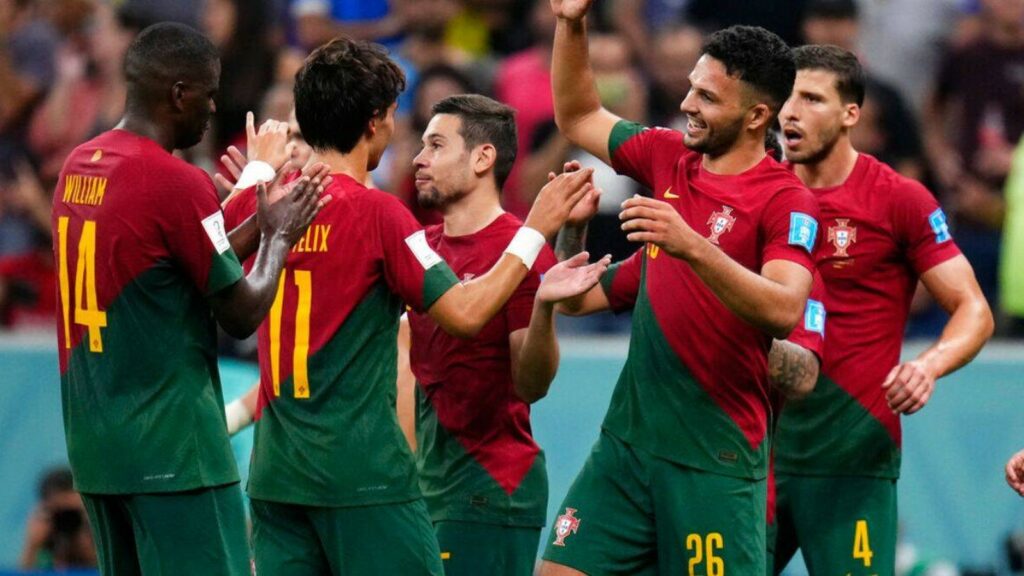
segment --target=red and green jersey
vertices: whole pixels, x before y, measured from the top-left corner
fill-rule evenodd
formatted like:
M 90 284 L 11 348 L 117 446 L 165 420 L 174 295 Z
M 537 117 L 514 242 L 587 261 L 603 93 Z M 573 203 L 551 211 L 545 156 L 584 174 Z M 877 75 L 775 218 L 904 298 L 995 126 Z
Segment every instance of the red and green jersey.
M 273 307 L 258 331 L 261 382 L 248 491 L 253 498 L 300 505 L 340 507 L 401 502 L 419 497 L 413 456 L 398 425 L 395 409 L 398 323 L 404 305 L 424 311 L 458 281 L 446 263 L 431 249 L 417 221 L 397 199 L 382 191 L 367 188 L 344 174 L 335 174 L 325 193 L 332 197 L 289 254 Z M 229 223 L 241 222 L 255 211 L 256 199 L 251 189 L 230 203 L 226 210 Z
M 895 478 L 899 475 L 901 434 L 899 418 L 888 407 L 881 385 L 891 368 L 897 365 L 911 300 L 920 274 L 960 253 L 951 237 L 945 216 L 934 197 L 921 185 L 902 176 L 872 157 L 862 153 L 846 182 L 838 187 L 814 190 L 821 208 L 822 236 L 827 239 L 817 254 L 817 266 L 826 283 L 827 341 L 821 376 L 813 393 L 802 401 L 788 403 L 781 417 L 776 443 L 776 467 L 779 474 L 856 475 Z
M 69 460 L 80 492 L 100 494 L 147 493 L 181 491 L 239 481 L 227 434 L 216 357 L 216 331 L 206 297 L 239 281 L 243 272 L 229 244 L 214 185 L 204 172 L 172 156 L 151 140 L 124 130 L 111 130 L 76 148 L 65 162 L 54 194 L 52 217 L 54 256 L 58 272 L 57 332 L 64 418 Z
M 480 522 L 514 526 L 540 526 L 544 525 L 548 489 L 544 455 L 532 437 L 529 406 L 516 395 L 512 378 L 509 334 L 528 327 L 541 274 L 555 263 L 554 253 L 546 247 L 534 267 L 503 308 L 473 339 L 460 339 L 448 334 L 424 312 L 409 313 L 411 333 L 410 365 L 417 379 L 417 430 L 420 485 L 434 521 L 451 520 Z M 463 281 L 484 275 L 498 261 L 522 222 L 506 213 L 476 233 L 456 237 L 444 236 L 442 224 L 426 228 L 428 242 Z
M 634 308 L 629 352 L 603 426 L 608 432 L 659 457 L 718 474 L 760 479 L 766 475 L 769 410 L 767 356 L 772 338 L 730 312 L 685 262 L 671 257 L 652 245 L 611 268 L 601 281 L 613 309 Z M 817 203 L 798 179 L 769 157 L 740 175 L 724 176 L 708 172 L 702 165 L 702 155 L 686 148 L 680 132 L 664 129 L 648 129 L 622 121 L 613 130 L 609 145 L 614 168 L 654 191 L 655 198 L 671 203 L 687 223 L 741 265 L 758 274 L 766 262 L 783 259 L 814 270 L 812 255 L 817 237 Z

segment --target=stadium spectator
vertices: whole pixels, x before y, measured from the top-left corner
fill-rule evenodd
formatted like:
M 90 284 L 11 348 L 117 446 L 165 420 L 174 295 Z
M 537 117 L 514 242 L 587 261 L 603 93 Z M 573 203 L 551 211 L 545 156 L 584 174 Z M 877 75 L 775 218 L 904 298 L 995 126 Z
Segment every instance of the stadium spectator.
M 7 208 L 18 212 L 30 226 L 32 242 L 31 248 L 21 253 L 0 257 L 0 326 L 12 329 L 41 329 L 52 326 L 56 309 L 56 277 L 53 254 L 50 245 L 49 223 L 51 198 L 47 190 L 52 189 L 41 184 L 32 166 L 22 160 L 15 167 L 16 176 L 6 185 Z
M 931 162 L 946 193 L 959 244 L 974 267 L 987 298 L 995 303 L 1001 227 L 1005 208 L 1002 190 L 1011 162 L 1014 145 L 1024 134 L 1024 30 L 1024 0 L 983 0 L 982 5 L 982 34 L 970 44 L 949 51 L 943 59 L 925 117 L 926 141 Z
M 57 54 L 57 76 L 53 88 L 34 114 L 28 133 L 28 146 L 40 163 L 40 177 L 47 186 L 54 183 L 65 158 L 79 144 L 116 125 L 124 113 L 125 84 L 122 70 L 124 55 L 128 45 L 144 24 L 130 10 L 123 8 L 116 10 L 104 1 L 96 4 L 96 11 L 82 49 L 65 44 Z
M 657 33 L 654 39 L 649 61 L 650 92 L 649 97 L 649 116 L 652 124 L 679 130 L 685 128 L 686 116 L 680 110 L 681 95 L 685 95 L 690 89 L 689 73 L 698 60 L 705 36 L 697 28 L 686 25 L 668 27 Z
M 271 5 L 269 0 L 207 0 L 201 19 L 204 31 L 221 53 L 221 82 L 216 100 L 217 109 L 214 115 L 211 134 L 214 154 L 219 154 L 229 145 L 244 144 L 246 112 L 258 109 L 267 90 L 274 83 L 277 61 L 276 46 L 272 45 L 270 30 Z
M 306 49 L 310 50 L 338 36 L 346 36 L 351 38 L 381 42 L 392 48 L 400 37 L 405 26 L 401 10 L 396 10 L 394 5 L 403 2 L 415 3 L 415 0 L 291 0 L 290 11 L 295 23 L 298 43 Z
M 689 0 L 633 0 L 633 1 L 612 1 L 612 25 L 626 40 L 637 61 L 649 75 L 656 75 L 660 72 L 659 67 L 664 63 L 657 58 L 658 40 L 652 43 L 651 39 L 661 37 L 666 31 L 679 28 L 684 25 L 685 10 Z M 693 68 L 684 62 L 672 62 L 671 67 L 685 72 Z
M 746 0 L 688 0 L 686 8 L 687 21 L 707 29 L 719 29 L 738 24 L 762 27 L 777 34 L 790 45 L 798 45 L 800 37 L 800 26 L 803 16 L 806 0 L 764 0 L 757 2 Z
M 43 475 L 38 488 L 38 502 L 27 522 L 24 542 L 19 561 L 20 568 L 24 570 L 59 570 L 93 568 L 97 567 L 97 557 L 92 535 L 86 516 L 81 496 L 74 489 L 71 471 L 63 467 L 50 470 Z
M 857 130 L 852 133 L 854 144 L 859 150 L 871 154 L 894 168 L 903 175 L 920 181 L 924 175 L 925 159 L 917 122 L 910 107 L 897 89 L 871 72 L 871 67 L 866 65 L 866 92 L 861 121 Z M 861 28 L 859 16 L 860 11 L 855 0 L 809 0 L 802 26 L 803 39 L 809 44 L 834 45 L 854 53 L 858 51 Z
M 529 192 L 521 183 L 521 172 L 526 163 L 537 129 L 554 118 L 550 71 L 552 46 L 551 40 L 555 22 L 549 6 L 549 0 L 535 0 L 530 15 L 530 29 L 533 39 L 533 46 L 506 58 L 499 65 L 494 84 L 495 98 L 516 110 L 517 135 L 519 144 L 517 154 L 520 161 L 511 174 L 504 188 L 503 206 L 508 211 L 520 218 L 524 216 L 530 207 Z

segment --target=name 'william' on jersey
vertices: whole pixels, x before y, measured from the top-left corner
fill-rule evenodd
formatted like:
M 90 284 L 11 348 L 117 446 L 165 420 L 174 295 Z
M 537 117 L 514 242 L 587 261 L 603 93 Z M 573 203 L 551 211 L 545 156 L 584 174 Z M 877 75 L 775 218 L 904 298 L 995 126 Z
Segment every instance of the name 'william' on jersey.
M 634 308 L 630 352 L 604 424 L 606 430 L 661 457 L 712 472 L 759 479 L 766 475 L 768 400 L 767 354 L 772 338 L 730 312 L 686 263 L 666 255 L 653 245 L 612 268 L 602 281 L 613 309 Z M 651 189 L 656 199 L 671 203 L 688 225 L 746 268 L 759 274 L 764 263 L 778 259 L 791 261 L 811 271 L 818 232 L 818 203 L 796 178 L 769 156 L 742 174 L 725 176 L 711 173 L 702 166 L 702 155 L 686 148 L 680 132 L 621 122 L 614 128 L 609 145 L 614 168 Z

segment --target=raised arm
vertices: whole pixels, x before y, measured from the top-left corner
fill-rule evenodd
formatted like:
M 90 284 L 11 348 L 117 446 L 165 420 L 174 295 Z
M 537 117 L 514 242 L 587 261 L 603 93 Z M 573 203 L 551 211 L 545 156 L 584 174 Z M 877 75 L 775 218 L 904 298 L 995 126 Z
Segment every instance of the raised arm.
M 534 299 L 534 307 L 528 327 L 510 333 L 511 367 L 516 394 L 527 403 L 533 403 L 546 395 L 556 374 L 559 361 L 559 349 L 555 331 L 554 308 L 559 301 L 586 293 L 590 290 L 599 289 L 596 285 L 610 263 L 610 255 L 592 264 L 587 264 L 588 254 L 584 252 L 554 266 L 546 273 Z
M 557 18 L 552 61 L 552 86 L 555 109 L 555 119 L 560 131 L 573 143 L 609 164 L 611 163 L 608 146 L 612 130 L 620 118 L 602 107 L 590 62 L 585 18 L 593 0 L 551 0 L 551 6 Z
M 428 310 L 428 314 L 447 332 L 458 337 L 469 338 L 475 336 L 504 305 L 529 271 L 544 242 L 550 241 L 565 222 L 574 206 L 593 189 L 589 181 L 593 171 L 588 169 L 560 175 L 546 185 L 538 195 L 522 229 L 496 264 L 484 275 L 468 282 L 456 284 L 437 300 Z
M 257 186 L 258 209 L 257 218 L 261 233 L 261 239 L 254 264 L 248 275 L 231 286 L 211 296 L 209 302 L 216 319 L 229 334 L 238 338 L 245 338 L 254 332 L 267 313 L 278 290 L 278 280 L 291 247 L 303 235 L 319 209 L 319 200 L 323 190 L 322 181 L 318 178 L 313 182 L 303 176 L 289 194 L 274 204 L 268 203 L 266 185 L 261 181 Z
M 922 408 L 931 396 L 936 380 L 958 369 L 970 361 L 992 335 L 994 326 L 991 310 L 978 285 L 972 267 L 964 256 L 960 255 L 933 267 L 921 275 L 921 279 L 928 291 L 950 317 L 938 341 L 919 355 L 915 360 L 901 364 L 892 369 L 883 384 L 890 408 L 897 412 L 911 414 Z

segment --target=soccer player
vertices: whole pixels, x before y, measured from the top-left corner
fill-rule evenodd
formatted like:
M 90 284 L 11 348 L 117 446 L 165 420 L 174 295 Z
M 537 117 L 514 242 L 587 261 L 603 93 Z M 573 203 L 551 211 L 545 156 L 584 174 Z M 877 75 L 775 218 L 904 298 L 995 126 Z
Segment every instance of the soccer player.
M 784 339 L 803 316 L 812 278 L 817 208 L 813 198 L 798 180 L 764 152 L 765 133 L 791 90 L 795 69 L 790 49 L 776 36 L 760 28 L 732 27 L 710 36 L 690 76 L 692 88 L 680 105 L 688 120 L 685 134 L 665 129 L 647 129 L 617 117 L 601 107 L 588 60 L 585 15 L 591 2 L 585 0 L 552 0 L 557 18 L 552 71 L 557 123 L 568 139 L 651 189 L 657 197 L 627 199 L 621 216 L 628 238 L 648 245 L 609 270 L 597 287 L 578 300 L 563 303 L 570 314 L 634 308 L 630 350 L 595 448 L 567 495 L 544 554 L 543 574 L 643 574 L 683 572 L 759 574 L 765 569 L 764 536 L 769 413 L 767 357 L 773 336 Z M 565 241 L 582 238 L 578 231 L 564 236 Z
M 259 188 L 259 231 L 249 221 L 239 235 L 229 238 L 212 181 L 205 173 L 172 156 L 171 151 L 196 145 L 208 127 L 220 71 L 216 49 L 201 33 L 180 24 L 160 24 L 142 31 L 129 48 L 125 62 L 127 89 L 125 117 L 119 126 L 76 148 L 65 162 L 54 196 L 52 221 L 55 261 L 58 267 L 58 345 L 67 447 L 77 489 L 81 492 L 97 544 L 100 568 L 103 575 L 166 574 L 249 575 L 250 559 L 239 478 L 227 437 L 216 357 L 214 318 L 231 334 L 243 337 L 254 331 L 271 306 L 288 250 L 301 236 L 317 210 L 315 187 L 302 178 L 290 196 L 268 207 L 264 185 Z M 257 239 L 263 233 L 251 271 L 244 277 L 232 244 L 252 253 L 244 238 Z
M 411 332 L 410 364 L 417 381 L 417 462 L 421 486 L 436 532 L 447 576 L 482 574 L 532 576 L 546 510 L 548 489 L 544 455 L 530 433 L 530 404 L 545 396 L 558 367 L 559 351 L 555 334 L 551 291 L 565 265 L 549 270 L 555 262 L 554 253 L 546 247 L 527 279 L 522 282 L 500 313 L 469 341 L 448 335 L 428 314 L 413 311 L 408 315 Z M 422 139 L 424 148 L 414 159 L 419 204 L 443 213 L 444 223 L 426 228 L 427 241 L 460 278 L 469 279 L 485 273 L 502 255 L 502 250 L 523 223 L 501 209 L 500 192 L 516 157 L 516 129 L 513 109 L 481 95 L 457 95 L 438 102 Z M 584 263 L 587 255 L 579 254 L 572 263 Z M 547 273 L 538 294 L 541 274 Z
M 828 318 L 821 378 L 808 398 L 787 403 L 781 415 L 775 445 L 775 465 L 778 481 L 778 533 L 769 544 L 777 574 L 799 547 L 811 574 L 893 574 L 897 528 L 896 484 L 900 462 L 900 414 L 913 414 L 927 404 L 937 379 L 969 362 L 992 333 L 992 316 L 969 264 L 956 247 L 939 204 L 923 186 L 896 173 L 885 164 L 852 148 L 849 134 L 857 122 L 864 93 L 864 74 L 854 54 L 832 46 L 806 46 L 796 50 L 798 73 L 792 94 L 780 113 L 787 157 L 794 171 L 820 200 L 823 234 L 829 239 L 817 255 L 817 267 L 825 282 Z M 919 279 L 951 317 L 938 341 L 913 360 L 899 364 L 900 350 L 910 302 Z
M 483 276 L 462 283 L 432 248 L 412 215 L 394 196 L 362 186 L 368 172 L 377 166 L 394 130 L 395 101 L 404 86 L 404 75 L 378 46 L 339 38 L 313 51 L 297 75 L 295 87 L 296 117 L 315 157 L 330 167 L 333 180 L 324 193 L 332 198 L 288 257 L 275 304 L 259 332 L 261 387 L 256 419 L 255 443 L 248 488 L 252 506 L 254 551 L 257 573 L 279 576 L 323 574 L 439 574 L 443 571 L 436 537 L 418 487 L 414 460 L 396 420 L 396 333 L 403 305 L 427 314 L 447 332 L 462 337 L 474 337 L 497 314 L 533 265 L 548 236 L 554 236 L 576 202 L 590 191 L 589 170 L 560 176 L 541 190 L 524 227 L 520 227 L 495 265 Z M 240 195 L 226 207 L 229 223 L 251 214 L 255 200 L 249 192 Z M 494 148 L 478 150 L 481 168 Z M 580 266 L 573 275 L 587 275 L 589 268 Z

